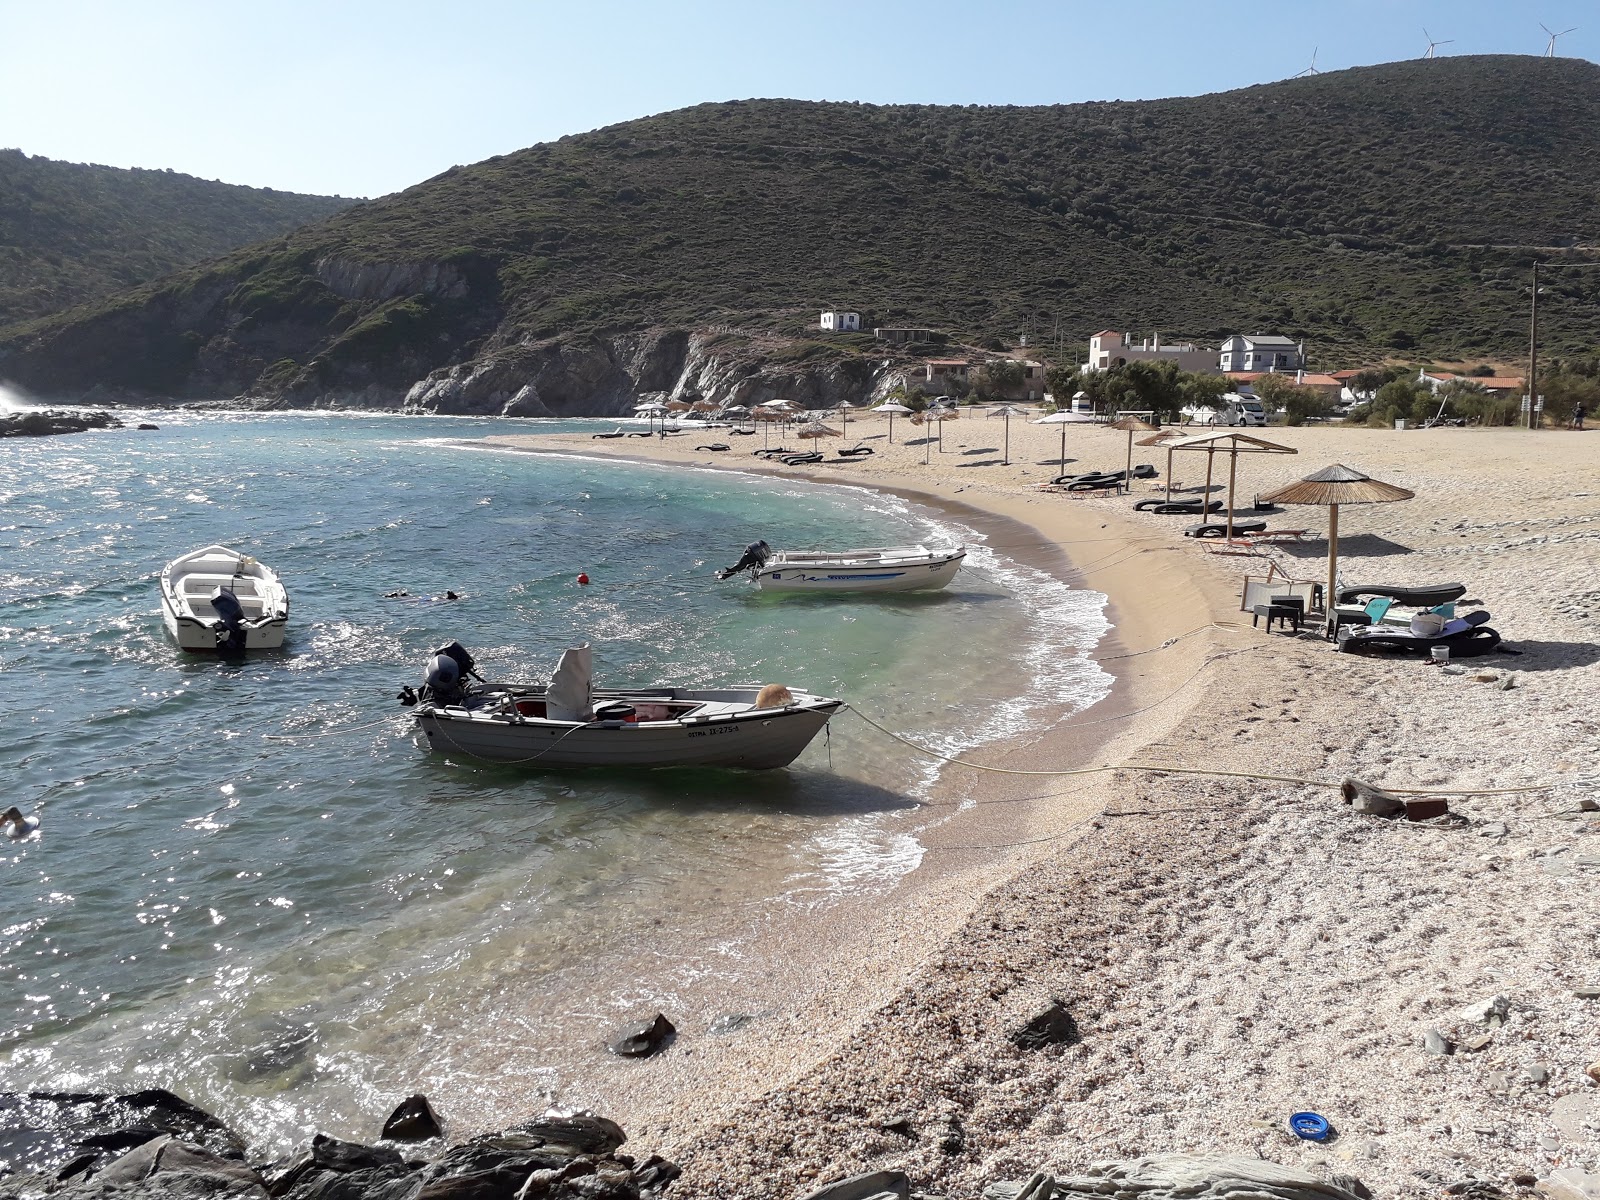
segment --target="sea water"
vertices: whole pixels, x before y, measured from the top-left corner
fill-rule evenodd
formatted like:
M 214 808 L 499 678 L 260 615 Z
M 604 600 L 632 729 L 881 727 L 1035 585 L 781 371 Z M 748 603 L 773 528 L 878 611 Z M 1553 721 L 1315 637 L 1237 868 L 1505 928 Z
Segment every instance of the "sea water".
M 437 646 L 459 638 L 491 679 L 544 679 L 564 646 L 593 644 L 598 685 L 784 683 L 843 698 L 885 726 L 947 755 L 1056 720 L 1103 695 L 1107 681 L 1088 654 L 1105 629 L 1099 595 L 1073 590 L 984 546 L 974 532 L 884 494 L 741 474 L 488 450 L 471 443 L 485 435 L 590 426 L 438 417 L 143 413 L 162 427 L 0 443 L 0 770 L 6 802 L 43 817 L 34 839 L 0 843 L 0 1087 L 81 1090 L 168 1087 L 228 1118 L 260 1146 L 280 1149 L 316 1130 L 370 1138 L 375 1112 L 417 1087 L 459 1113 L 496 1095 L 563 1097 L 558 1049 L 684 991 L 737 976 L 763 926 L 891 887 L 922 860 L 920 834 L 949 811 L 931 805 L 939 763 L 845 713 L 787 771 L 532 772 L 426 754 L 396 696 Z M 155 584 L 165 561 L 213 542 L 255 555 L 282 574 L 293 601 L 285 648 L 232 661 L 177 651 L 162 628 Z M 970 565 L 945 592 L 864 597 L 776 597 L 712 575 L 758 537 L 780 546 L 827 547 L 967 540 Z M 483 1046 L 493 1046 L 495 1084 L 482 1071 Z

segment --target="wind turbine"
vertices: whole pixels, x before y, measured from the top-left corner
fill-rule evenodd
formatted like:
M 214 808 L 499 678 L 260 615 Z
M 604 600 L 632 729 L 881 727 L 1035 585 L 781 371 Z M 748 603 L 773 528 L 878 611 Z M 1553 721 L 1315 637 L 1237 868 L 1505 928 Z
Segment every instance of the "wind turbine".
M 1547 27 L 1540 23 L 1540 27 L 1549 35 L 1549 41 L 1546 52 L 1545 57 L 1555 57 L 1555 50 L 1556 42 L 1559 37 L 1575 31 L 1579 27 L 1574 27 L 1558 32 L 1552 31 Z
M 1316 62 L 1318 47 L 1314 47 L 1313 55 L 1310 66 L 1304 70 L 1296 74 L 1293 78 L 1298 78 L 1317 75 L 1321 73 L 1316 66 Z
M 1433 40 L 1424 26 L 1424 32 L 1425 36 L 1428 40 L 1428 44 L 1424 59 L 1432 59 L 1436 57 L 1435 50 L 1437 46 L 1453 43 L 1454 39 L 1448 39 L 1437 41 Z

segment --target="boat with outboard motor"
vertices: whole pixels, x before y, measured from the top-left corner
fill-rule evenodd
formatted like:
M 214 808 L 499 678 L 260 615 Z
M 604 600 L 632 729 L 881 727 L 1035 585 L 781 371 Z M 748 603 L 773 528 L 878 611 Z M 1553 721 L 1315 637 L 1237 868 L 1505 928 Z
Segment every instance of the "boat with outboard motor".
M 414 707 L 418 726 L 432 750 L 493 762 L 539 768 L 704 766 L 767 769 L 785 767 L 800 754 L 844 702 L 777 685 L 705 689 L 665 687 L 596 690 L 592 685 L 592 653 L 588 645 L 566 649 L 548 686 L 487 682 L 477 674 L 472 656 L 456 641 L 431 656 L 422 689 L 403 688 L 399 701 Z
M 277 648 L 283 644 L 289 611 L 289 596 L 277 573 L 250 555 L 217 544 L 181 556 L 166 564 L 159 581 L 164 625 L 183 650 L 228 652 Z
M 749 545 L 739 563 L 716 573 L 722 580 L 747 572 L 761 589 L 782 592 L 879 592 L 944 589 L 954 577 L 966 555 L 965 547 L 931 548 L 926 546 L 857 548 L 838 551 L 773 551 L 764 540 Z

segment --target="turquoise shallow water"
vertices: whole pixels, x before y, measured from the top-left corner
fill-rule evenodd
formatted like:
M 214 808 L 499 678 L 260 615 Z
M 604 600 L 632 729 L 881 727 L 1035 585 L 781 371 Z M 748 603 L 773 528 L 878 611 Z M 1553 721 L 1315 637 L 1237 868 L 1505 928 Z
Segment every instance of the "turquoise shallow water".
M 12 721 L 0 754 L 8 801 L 43 812 L 39 839 L 0 847 L 0 1078 L 5 1087 L 170 1087 L 223 1114 L 268 1146 L 320 1129 L 367 1135 L 373 1111 L 417 1085 L 462 1110 L 483 1087 L 472 1046 L 520 1022 L 524 1033 L 496 1065 L 506 1077 L 561 1095 L 547 1051 L 557 1038 L 739 969 L 741 939 L 788 912 L 885 889 L 920 862 L 931 766 L 847 715 L 785 772 L 525 773 L 424 755 L 393 692 L 416 679 L 431 648 L 459 637 L 493 677 L 544 677 L 563 646 L 591 640 L 601 683 L 781 681 L 834 695 L 942 749 L 960 749 L 1063 714 L 1100 696 L 1107 680 L 1086 656 L 1104 630 L 1099 601 L 977 547 L 968 571 L 944 594 L 780 600 L 710 576 L 756 537 L 801 547 L 971 538 L 969 533 L 889 497 L 749 476 L 470 449 L 463 440 L 531 428 L 528 422 L 427 418 L 154 413 L 161 430 L 0 443 L 0 699 Z M 287 647 L 237 664 L 179 654 L 161 627 L 154 581 L 168 558 L 213 541 L 254 553 L 282 573 L 293 598 Z M 383 598 L 399 588 L 424 597 L 450 588 L 464 596 L 452 604 Z

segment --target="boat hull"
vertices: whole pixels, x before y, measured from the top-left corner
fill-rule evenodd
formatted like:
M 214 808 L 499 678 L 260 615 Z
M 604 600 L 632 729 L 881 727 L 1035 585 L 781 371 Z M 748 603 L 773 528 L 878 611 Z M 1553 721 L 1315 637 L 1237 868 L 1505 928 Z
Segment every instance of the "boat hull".
M 645 722 L 601 721 L 585 723 L 516 719 L 503 712 L 425 706 L 417 711 L 417 724 L 432 750 L 469 759 L 541 769 L 592 768 L 733 767 L 747 769 L 772 769 L 787 766 L 801 753 L 843 702 L 808 696 L 796 706 L 696 719 Z
M 232 595 L 242 610 L 243 650 L 277 649 L 283 645 L 289 612 L 289 598 L 280 578 L 269 568 L 249 556 L 223 546 L 211 546 L 173 560 L 161 572 L 159 587 L 163 622 L 170 636 L 186 651 L 215 652 L 226 631 L 223 620 L 213 611 L 209 597 L 219 588 Z
M 755 574 L 756 583 L 765 591 L 784 592 L 889 592 L 942 589 L 950 583 L 959 569 L 964 558 L 964 552 L 934 560 L 906 564 L 889 562 L 869 563 L 820 562 L 816 563 L 774 561 Z

